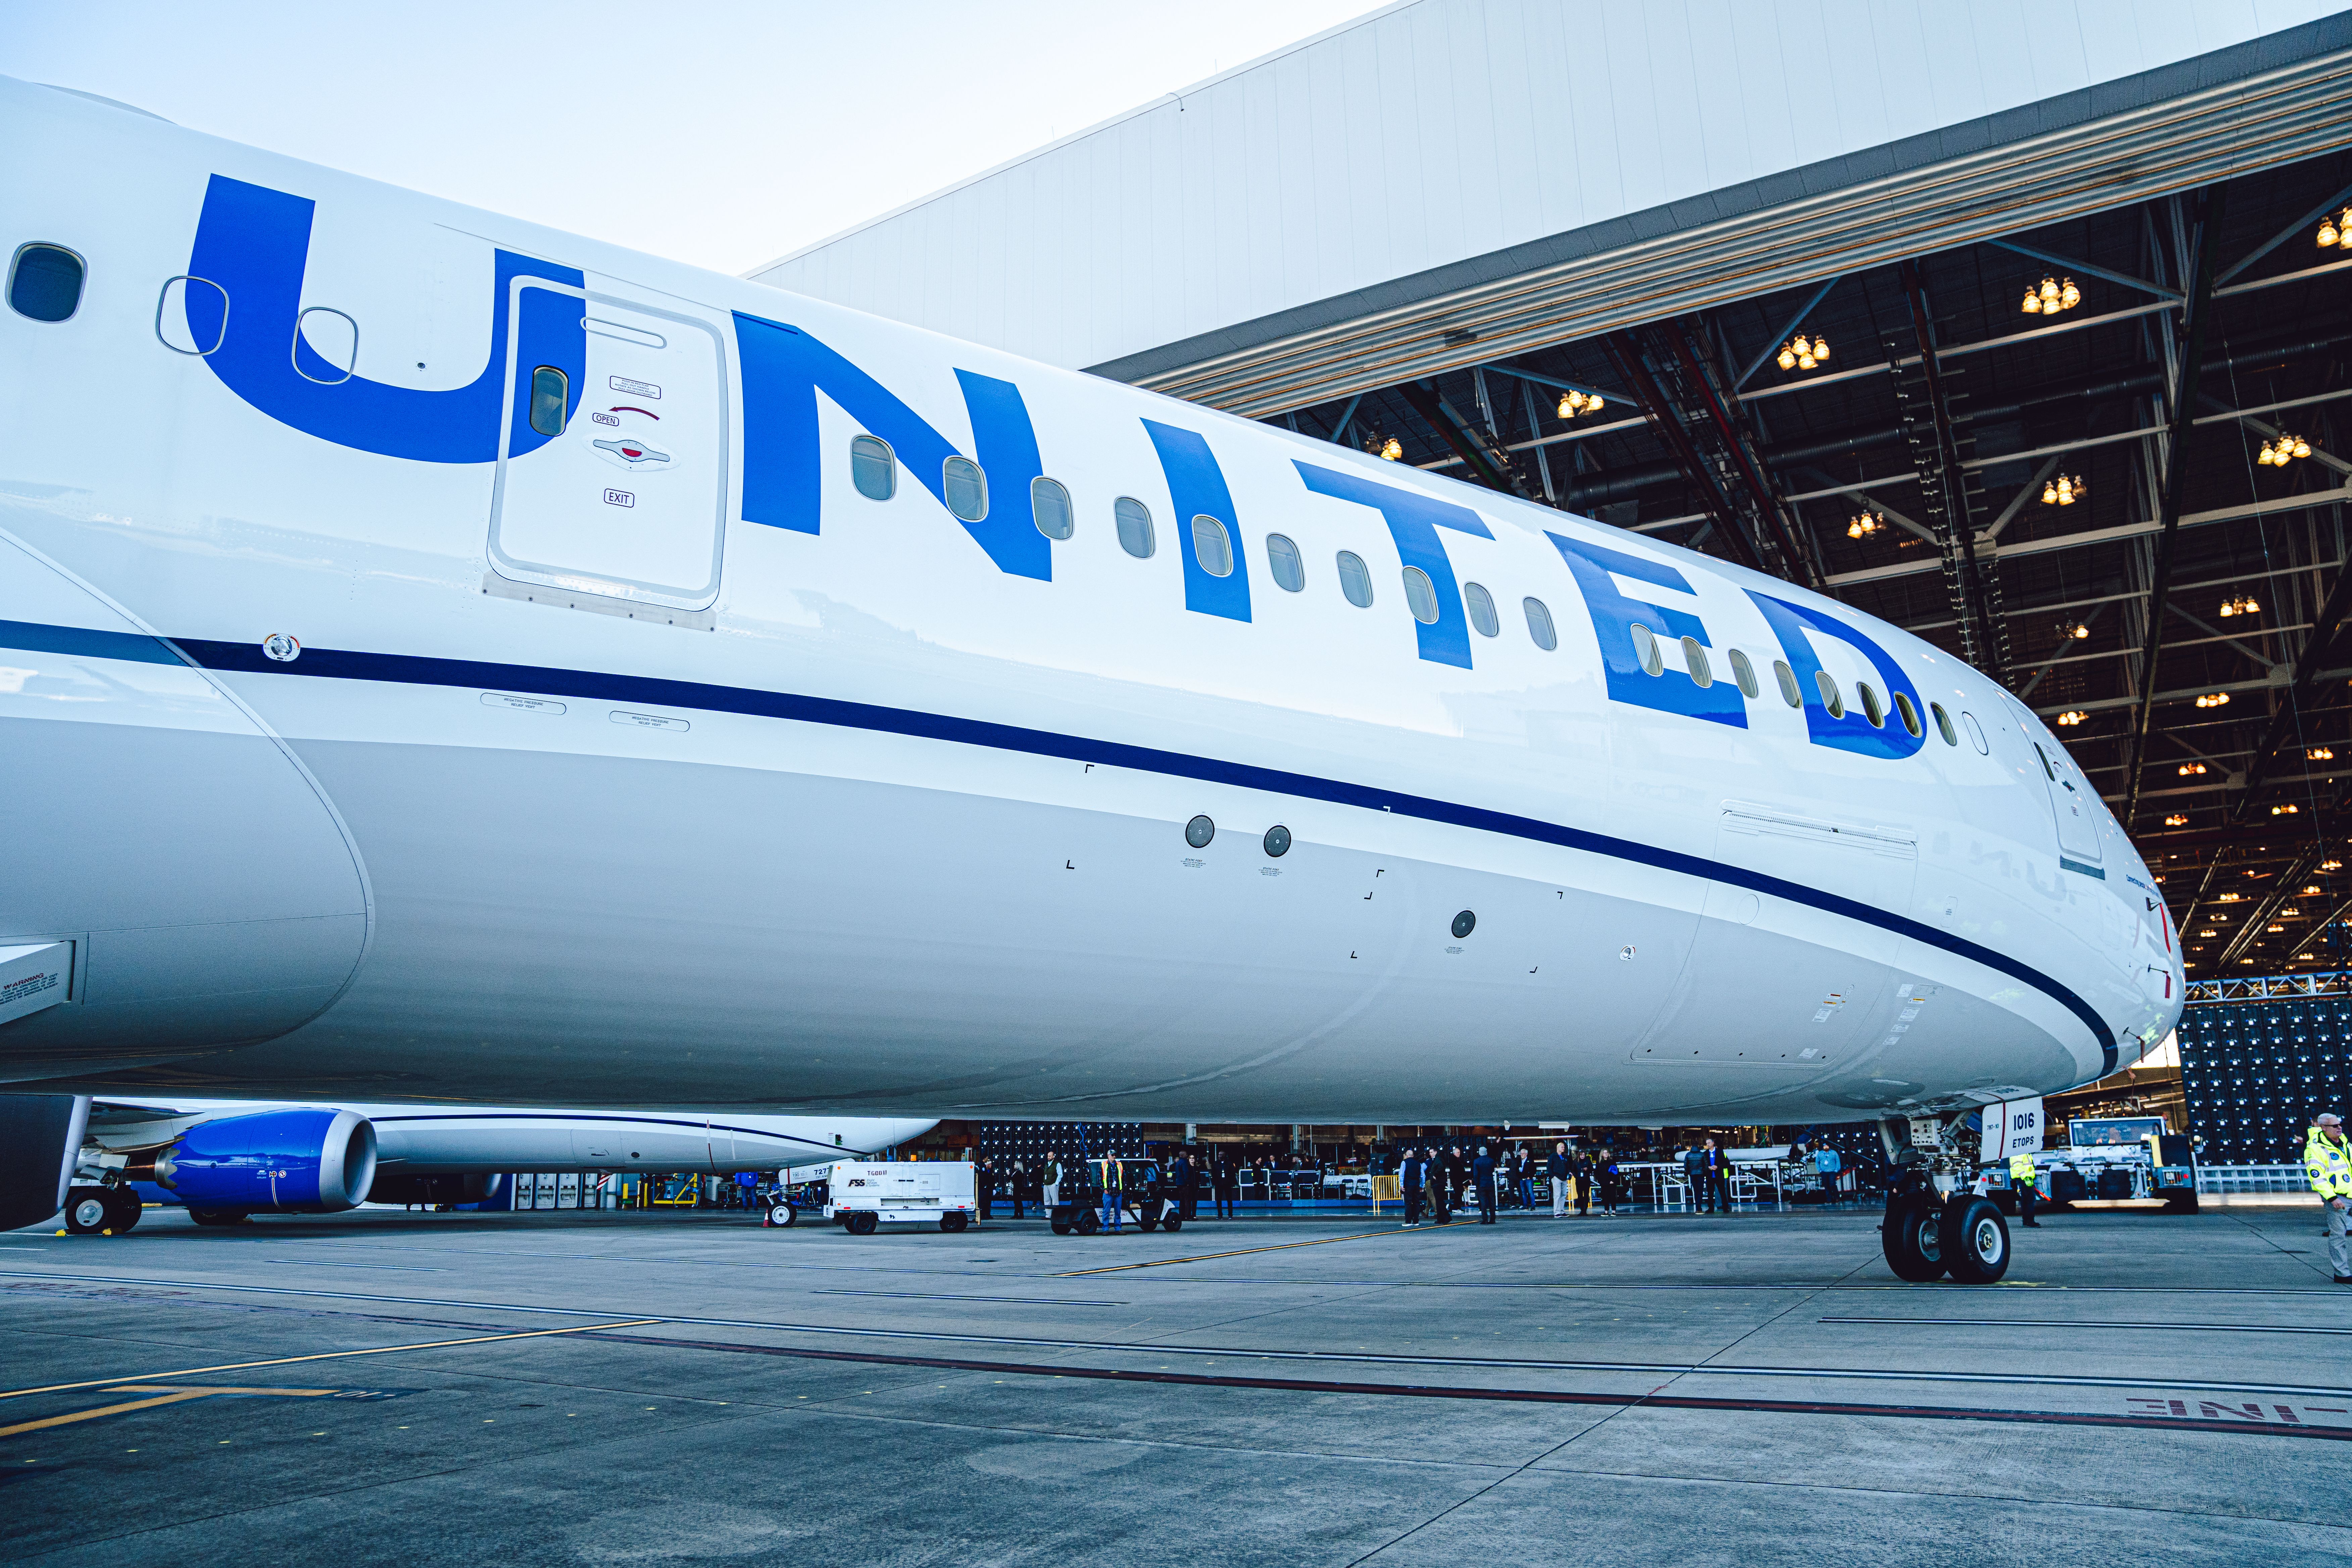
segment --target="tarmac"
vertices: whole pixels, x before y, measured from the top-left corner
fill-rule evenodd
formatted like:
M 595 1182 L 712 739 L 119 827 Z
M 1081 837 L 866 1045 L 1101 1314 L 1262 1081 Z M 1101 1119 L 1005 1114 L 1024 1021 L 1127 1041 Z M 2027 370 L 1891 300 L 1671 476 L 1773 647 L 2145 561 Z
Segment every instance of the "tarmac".
M 1413 1230 L 1361 1215 L 1196 1221 L 1177 1234 L 1055 1237 L 1037 1220 L 854 1237 L 822 1223 L 767 1230 L 737 1213 L 350 1214 L 205 1230 L 163 1209 L 121 1237 L 0 1237 L 0 1561 L 45 1563 L 625 1564 L 1457 1564 L 2242 1563 L 2352 1559 L 2352 1289 L 2330 1283 L 2316 1203 L 2174 1216 L 2124 1209 L 2055 1215 L 2017 1238 L 2011 1279 L 1992 1288 L 1902 1285 L 1882 1262 L 1874 1211 L 1506 1218 Z

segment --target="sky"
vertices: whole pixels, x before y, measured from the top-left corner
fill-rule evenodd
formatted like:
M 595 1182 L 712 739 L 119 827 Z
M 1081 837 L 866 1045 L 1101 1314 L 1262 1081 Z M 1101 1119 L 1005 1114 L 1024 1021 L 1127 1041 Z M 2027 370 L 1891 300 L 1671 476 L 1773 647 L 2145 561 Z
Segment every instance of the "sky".
M 529 0 L 418 0 L 380 8 L 250 0 L 233 5 L 125 0 L 0 0 L 0 73 L 114 98 L 199 131 L 715 270 L 739 274 L 1035 148 L 1381 7 L 1375 0 L 877 0 L 824 5 L 705 0 L 677 6 Z

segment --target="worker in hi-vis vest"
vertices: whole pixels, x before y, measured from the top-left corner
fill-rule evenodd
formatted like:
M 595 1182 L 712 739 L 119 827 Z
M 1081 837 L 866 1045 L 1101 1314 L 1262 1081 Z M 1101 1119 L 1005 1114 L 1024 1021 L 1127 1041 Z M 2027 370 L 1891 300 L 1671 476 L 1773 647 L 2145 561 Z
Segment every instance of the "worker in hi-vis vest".
M 2037 1195 L 2035 1163 L 2032 1153 L 2021 1152 L 2011 1156 L 2009 1162 L 2009 1173 L 2012 1191 L 2016 1196 L 2022 1224 L 2028 1227 L 2039 1227 L 2034 1216 Z
M 2310 1130 L 2303 1156 L 2310 1186 L 2323 1200 L 2330 1262 L 2335 1283 L 2352 1284 L 2352 1258 L 2347 1258 L 2347 1218 L 2352 1216 L 2352 1151 L 2347 1149 L 2341 1119 L 2334 1113 L 2322 1113 Z

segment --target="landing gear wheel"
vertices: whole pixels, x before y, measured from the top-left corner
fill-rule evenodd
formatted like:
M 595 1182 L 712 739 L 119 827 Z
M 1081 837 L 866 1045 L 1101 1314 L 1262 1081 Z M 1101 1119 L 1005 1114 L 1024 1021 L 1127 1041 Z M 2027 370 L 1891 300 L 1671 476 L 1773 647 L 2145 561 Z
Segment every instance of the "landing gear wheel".
M 849 1234 L 861 1237 L 873 1234 L 877 1228 L 877 1215 L 872 1211 L 855 1211 L 846 1215 L 844 1223 Z
M 144 1206 L 136 1193 L 121 1188 L 106 1189 L 110 1208 L 109 1225 L 115 1235 L 121 1235 L 135 1227 L 142 1216 Z
M 108 1189 L 96 1186 L 80 1186 L 70 1189 L 63 1212 L 68 1230 L 73 1235 L 95 1235 L 110 1228 L 113 1223 L 112 1204 Z
M 796 1224 L 798 1214 L 797 1208 L 790 1203 L 776 1203 L 769 1207 L 766 1216 L 766 1224 L 772 1227 L 789 1227 Z
M 1101 1224 L 1092 1210 L 1086 1210 L 1079 1213 L 1071 1223 L 1077 1235 L 1089 1237 L 1097 1234 Z
M 1882 1226 L 1883 1251 L 1889 1267 L 1899 1278 L 1911 1282 L 1927 1283 L 1944 1276 L 1946 1268 L 1941 1244 L 1942 1215 L 1938 1208 L 1913 1202 L 1899 1201 L 1891 1205 Z
M 195 1225 L 203 1226 L 227 1226 L 246 1224 L 248 1217 L 247 1212 L 229 1209 L 191 1207 L 188 1214 Z
M 1995 1283 L 2003 1277 L 2011 1261 L 2011 1244 L 2007 1225 L 1997 1205 L 1987 1197 L 1962 1193 L 1949 1200 L 1939 1221 L 1939 1238 L 1944 1262 L 1951 1279 L 1957 1283 L 1976 1285 Z
M 951 1234 L 961 1232 L 966 1229 L 969 1222 L 965 1215 L 958 1211 L 941 1214 L 940 1220 L 940 1228 L 944 1232 Z

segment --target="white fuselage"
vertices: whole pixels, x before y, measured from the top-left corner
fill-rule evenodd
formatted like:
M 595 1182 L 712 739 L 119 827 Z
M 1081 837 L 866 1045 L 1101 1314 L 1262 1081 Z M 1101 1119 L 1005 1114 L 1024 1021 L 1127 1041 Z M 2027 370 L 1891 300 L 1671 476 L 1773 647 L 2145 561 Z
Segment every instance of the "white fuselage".
M 2150 874 L 2054 738 L 1996 685 L 1942 651 L 1815 594 L 1647 539 L 1152 395 L 187 132 L 134 112 L 0 79 L 0 240 L 70 247 L 89 278 L 71 319 L 0 321 L 0 793 L 16 843 L 0 890 L 0 941 L 74 943 L 71 999 L 0 1027 L 0 1074 L 89 1090 L 1096 1120 L 1821 1121 L 2042 1092 L 2095 1078 L 2163 1037 L 2180 1007 L 2178 945 Z M 885 438 L 887 500 L 860 493 L 851 446 Z M 1150 553 L 1122 545 L 1119 503 L 1149 512 Z M 561 434 L 533 435 L 534 387 L 553 389 Z M 1365 563 L 1370 605 L 1342 593 L 1343 552 Z M 1304 585 L 1291 592 L 1269 536 L 1295 545 Z

